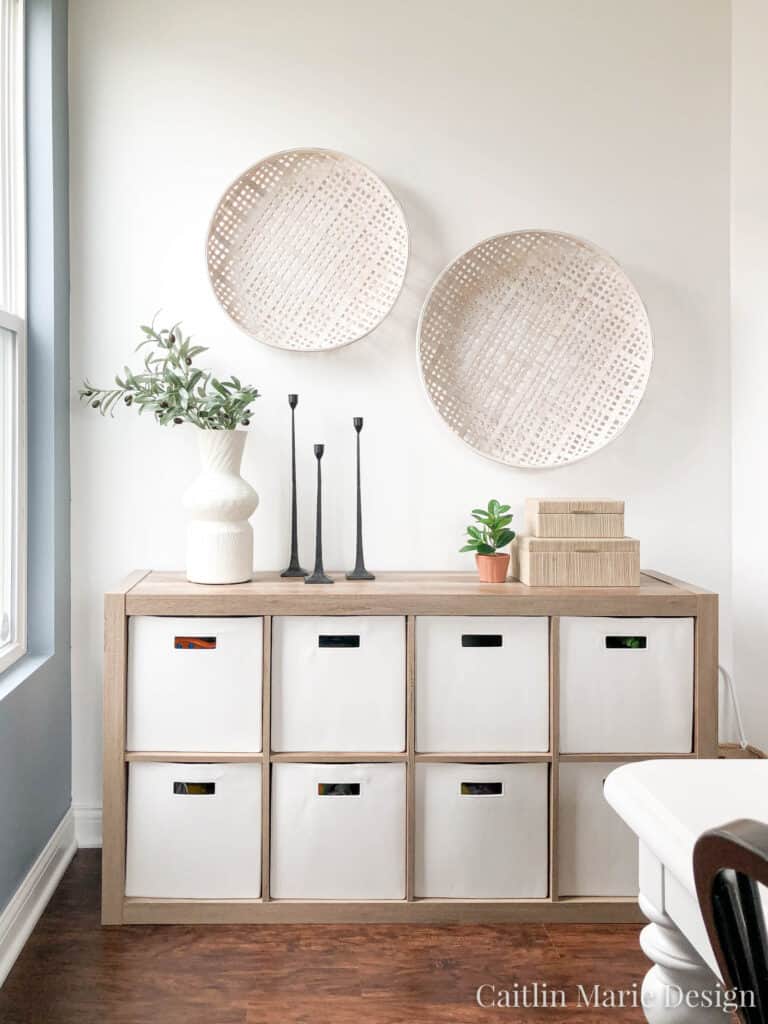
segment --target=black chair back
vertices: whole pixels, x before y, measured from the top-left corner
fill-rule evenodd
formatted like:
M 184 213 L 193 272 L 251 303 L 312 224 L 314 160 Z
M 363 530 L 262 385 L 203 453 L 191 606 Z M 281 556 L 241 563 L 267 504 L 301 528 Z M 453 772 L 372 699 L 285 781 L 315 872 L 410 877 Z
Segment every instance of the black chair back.
M 695 844 L 693 859 L 698 899 L 710 942 L 715 953 L 725 987 L 741 993 L 739 1019 L 746 1024 L 768 1024 L 768 940 L 758 884 L 768 885 L 768 825 L 750 820 L 738 820 L 703 834 Z

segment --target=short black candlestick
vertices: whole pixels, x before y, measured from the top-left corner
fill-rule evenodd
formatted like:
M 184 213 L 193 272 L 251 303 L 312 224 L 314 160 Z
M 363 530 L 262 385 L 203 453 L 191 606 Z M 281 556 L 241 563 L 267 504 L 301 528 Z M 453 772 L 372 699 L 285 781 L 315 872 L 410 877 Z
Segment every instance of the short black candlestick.
M 317 461 L 317 497 L 316 520 L 316 541 L 315 564 L 312 575 L 305 578 L 305 584 L 333 584 L 334 580 L 324 573 L 322 547 L 322 491 L 321 460 L 324 453 L 324 444 L 314 444 L 314 451 Z
M 300 566 L 298 555 L 297 517 L 296 457 L 295 442 L 295 409 L 298 403 L 298 394 L 288 394 L 288 400 L 291 411 L 291 457 L 292 479 L 291 528 L 291 549 L 289 566 L 281 573 L 281 577 L 306 577 L 309 572 Z
M 356 433 L 357 483 L 357 528 L 356 551 L 356 562 L 354 570 L 346 574 L 346 578 L 350 580 L 372 580 L 376 577 L 366 569 L 364 564 L 362 530 L 361 483 L 360 452 L 360 436 L 363 426 L 363 417 L 354 417 L 353 422 Z

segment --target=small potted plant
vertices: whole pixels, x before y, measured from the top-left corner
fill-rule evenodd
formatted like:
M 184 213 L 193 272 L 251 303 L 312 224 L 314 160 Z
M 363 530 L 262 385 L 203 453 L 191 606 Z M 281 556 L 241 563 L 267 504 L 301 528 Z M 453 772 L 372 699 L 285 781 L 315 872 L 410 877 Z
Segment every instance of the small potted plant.
M 500 550 L 510 544 L 517 534 L 508 528 L 513 518 L 509 505 L 501 505 L 497 500 L 491 499 L 486 509 L 477 508 L 472 510 L 472 516 L 476 523 L 467 527 L 468 542 L 461 548 L 461 552 L 474 551 L 479 575 L 481 582 L 501 583 L 506 580 L 511 555 Z
M 126 367 L 109 388 L 97 387 L 86 379 L 79 390 L 80 399 L 103 415 L 112 415 L 121 405 L 152 415 L 160 426 L 188 423 L 197 429 L 202 471 L 182 499 L 190 515 L 187 533 L 187 576 L 190 581 L 200 583 L 235 583 L 250 579 L 252 572 L 253 529 L 248 521 L 258 504 L 258 495 L 239 473 L 247 433 L 237 427 L 249 427 L 254 401 L 260 396 L 257 389 L 234 376 L 220 379 L 196 364 L 195 359 L 207 350 L 183 335 L 179 324 L 157 330 L 154 324 L 141 327 L 144 337 L 138 348 L 145 350 L 142 368 L 135 372 Z

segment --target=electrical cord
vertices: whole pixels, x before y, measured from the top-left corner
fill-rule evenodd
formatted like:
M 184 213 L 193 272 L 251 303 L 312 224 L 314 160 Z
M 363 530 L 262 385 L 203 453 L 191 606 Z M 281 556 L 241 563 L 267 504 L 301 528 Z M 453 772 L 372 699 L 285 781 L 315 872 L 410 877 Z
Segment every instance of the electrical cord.
M 731 701 L 734 710 L 737 728 L 740 740 L 739 744 L 742 750 L 747 750 L 749 747 L 744 728 L 739 704 L 735 687 L 733 680 L 728 671 L 722 665 L 718 665 L 719 672 L 723 679 Z

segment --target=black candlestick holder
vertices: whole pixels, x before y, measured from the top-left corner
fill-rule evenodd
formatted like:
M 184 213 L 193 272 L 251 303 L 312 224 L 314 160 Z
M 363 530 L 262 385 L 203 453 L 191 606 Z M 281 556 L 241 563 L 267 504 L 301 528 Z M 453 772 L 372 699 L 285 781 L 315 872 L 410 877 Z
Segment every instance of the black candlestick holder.
M 376 577 L 366 569 L 364 562 L 362 532 L 361 480 L 360 453 L 360 435 L 364 422 L 362 417 L 354 417 L 353 422 L 356 433 L 356 463 L 357 467 L 356 508 L 356 563 L 354 569 L 346 574 L 347 580 L 372 580 Z
M 317 496 L 316 519 L 316 540 L 315 563 L 312 575 L 304 579 L 305 584 L 333 584 L 334 580 L 324 573 L 322 547 L 322 487 L 321 462 L 324 451 L 324 444 L 314 444 L 314 451 L 317 461 Z
M 306 577 L 309 572 L 300 566 L 298 554 L 297 513 L 296 459 L 295 434 L 295 409 L 298 403 L 298 394 L 288 394 L 288 400 L 291 411 L 291 477 L 292 487 L 291 510 L 291 549 L 289 566 L 281 573 L 281 577 Z

